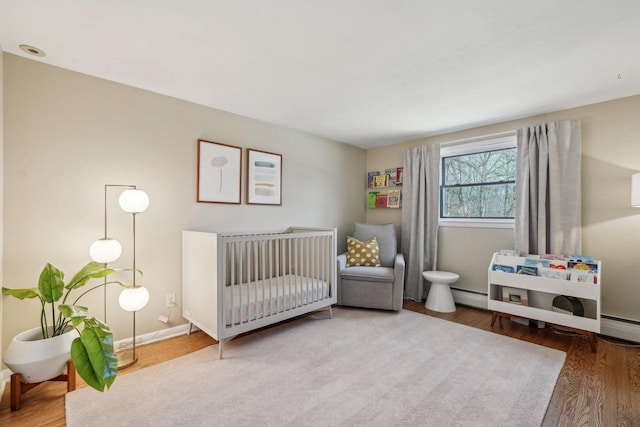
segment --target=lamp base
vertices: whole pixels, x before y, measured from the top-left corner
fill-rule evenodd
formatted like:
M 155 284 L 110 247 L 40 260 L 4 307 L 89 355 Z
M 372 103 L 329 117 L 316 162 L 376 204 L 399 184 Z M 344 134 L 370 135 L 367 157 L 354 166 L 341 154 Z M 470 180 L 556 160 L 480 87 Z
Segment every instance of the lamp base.
M 116 352 L 117 360 L 117 369 L 120 370 L 128 367 L 136 363 L 138 359 L 137 355 L 130 350 L 124 350 Z

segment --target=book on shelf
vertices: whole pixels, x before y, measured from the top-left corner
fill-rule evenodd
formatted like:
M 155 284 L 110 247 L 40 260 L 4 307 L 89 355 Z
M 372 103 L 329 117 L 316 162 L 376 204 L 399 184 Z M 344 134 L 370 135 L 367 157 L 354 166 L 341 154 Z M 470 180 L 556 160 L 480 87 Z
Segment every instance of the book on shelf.
M 390 208 L 400 208 L 401 204 L 401 190 L 389 190 L 387 194 L 387 207 Z
M 381 188 L 388 187 L 389 183 L 389 175 L 385 174 L 383 175 L 378 175 L 373 177 L 373 187 L 376 188 Z
M 539 257 L 543 259 L 554 260 L 565 260 L 564 255 L 560 254 L 544 254 Z
M 526 275 L 537 276 L 538 274 L 538 268 L 533 266 L 519 265 L 517 265 L 516 270 L 516 274 Z
M 576 262 L 568 261 L 568 269 L 570 273 L 570 277 L 572 281 L 597 284 L 598 263 L 589 262 Z
M 569 261 L 574 262 L 581 262 L 592 263 L 594 260 L 593 256 L 580 254 L 572 254 L 570 255 L 569 256 Z
M 367 184 L 368 188 L 374 188 L 374 177 L 380 175 L 380 172 L 368 172 L 367 175 Z
M 589 283 L 594 284 L 597 282 L 595 274 L 591 272 L 584 270 L 569 270 L 570 280 L 574 282 L 583 283 Z
M 567 268 L 567 263 L 566 261 L 554 260 L 550 260 L 549 264 L 549 268 L 553 269 L 562 270 L 566 270 Z
M 548 268 L 550 264 L 550 261 L 545 259 L 538 258 L 534 258 L 526 257 L 524 261 L 524 265 L 527 266 L 531 266 L 541 268 Z
M 567 280 L 568 276 L 568 272 L 567 270 L 548 268 L 544 268 L 540 270 L 541 276 L 543 277 L 562 280 Z
M 376 197 L 376 208 L 386 208 L 387 206 L 387 198 L 388 198 L 387 194 L 379 193 Z
M 514 273 L 515 271 L 514 267 L 510 265 L 497 264 L 493 264 L 492 269 L 494 271 L 500 271 L 508 273 Z
M 568 268 L 574 270 L 580 270 L 589 271 L 593 273 L 597 273 L 598 271 L 598 265 L 595 263 L 579 262 L 575 262 L 569 261 L 567 264 Z
M 520 252 L 516 250 L 504 249 L 502 250 L 500 250 L 499 253 L 500 255 L 509 256 L 520 256 Z
M 396 185 L 402 185 L 403 181 L 403 167 L 400 167 L 396 168 Z
M 389 177 L 388 182 L 388 186 L 390 187 L 394 187 L 396 186 L 397 176 L 397 168 L 387 168 L 384 170 L 384 174 L 387 174 Z
M 372 208 L 370 209 L 376 208 L 376 204 L 377 196 L 379 193 L 380 192 L 369 192 L 368 195 L 368 208 Z

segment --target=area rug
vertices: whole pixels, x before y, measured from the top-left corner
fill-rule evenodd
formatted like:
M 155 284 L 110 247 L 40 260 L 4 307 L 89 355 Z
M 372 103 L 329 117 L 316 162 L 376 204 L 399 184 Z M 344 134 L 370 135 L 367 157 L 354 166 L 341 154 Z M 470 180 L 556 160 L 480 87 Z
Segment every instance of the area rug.
M 225 347 L 224 360 L 218 360 L 216 345 L 167 362 L 118 377 L 109 392 L 101 393 L 89 388 L 79 389 L 66 395 L 66 418 L 68 426 L 422 426 L 540 426 L 565 357 L 563 352 L 406 310 L 397 313 L 343 308 L 339 307 L 331 320 L 326 313 L 319 313 L 233 340 Z

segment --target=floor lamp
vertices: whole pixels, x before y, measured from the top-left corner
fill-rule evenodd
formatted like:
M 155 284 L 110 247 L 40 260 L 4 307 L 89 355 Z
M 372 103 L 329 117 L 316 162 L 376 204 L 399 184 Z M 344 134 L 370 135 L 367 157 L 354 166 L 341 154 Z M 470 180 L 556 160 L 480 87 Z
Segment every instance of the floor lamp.
M 136 349 L 136 334 L 135 313 L 146 305 L 149 299 L 149 294 L 146 288 L 136 283 L 136 215 L 145 211 L 149 203 L 149 199 L 144 191 L 137 189 L 135 185 L 118 185 L 106 184 L 104 190 L 104 237 L 97 240 L 91 245 L 90 256 L 94 261 L 106 264 L 116 261 L 120 257 L 122 250 L 120 243 L 115 239 L 108 237 L 107 196 L 108 189 L 112 187 L 128 188 L 119 196 L 119 203 L 122 210 L 132 215 L 133 229 L 133 264 L 132 268 L 133 280 L 131 286 L 123 290 L 119 297 L 119 303 L 122 309 L 132 312 L 133 322 L 132 345 L 132 353 L 118 354 L 118 370 L 134 364 L 137 360 Z M 104 322 L 106 323 L 107 312 L 106 307 L 106 287 L 105 285 L 104 304 Z

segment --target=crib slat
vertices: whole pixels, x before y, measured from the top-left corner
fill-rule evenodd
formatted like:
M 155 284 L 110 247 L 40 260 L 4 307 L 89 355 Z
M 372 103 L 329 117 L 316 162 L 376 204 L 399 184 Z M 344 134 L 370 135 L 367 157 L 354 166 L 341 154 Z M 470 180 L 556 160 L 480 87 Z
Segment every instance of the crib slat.
M 230 324 L 232 327 L 235 323 L 234 302 L 234 287 L 236 273 L 235 268 L 235 242 L 229 242 L 227 247 L 230 254 L 230 261 L 231 263 L 229 267 L 230 275 L 230 281 L 229 285 L 230 293 L 230 316 L 231 320 Z M 225 323 L 225 328 L 226 326 L 226 320 Z
M 292 290 L 292 281 L 295 277 L 296 272 L 295 267 L 292 263 L 293 256 L 292 251 L 296 249 L 291 239 L 288 239 L 288 256 L 289 274 L 287 282 L 288 290 L 288 309 L 292 309 L 291 301 L 291 297 L 293 293 Z M 286 309 L 284 302 L 285 302 L 283 297 L 283 310 Z
M 318 234 L 303 231 L 299 233 L 239 235 L 227 236 L 225 243 L 228 289 L 232 293 L 226 298 L 231 307 L 225 307 L 229 314 L 224 323 L 230 327 L 245 324 L 311 304 L 316 304 L 327 298 L 332 297 L 333 275 L 332 264 L 333 234 Z

